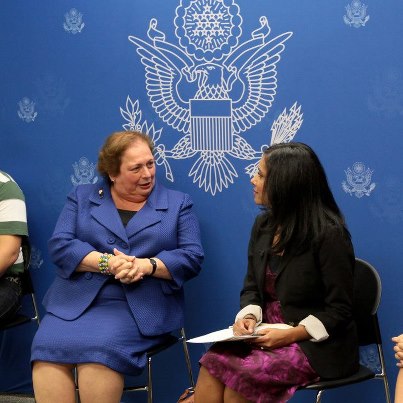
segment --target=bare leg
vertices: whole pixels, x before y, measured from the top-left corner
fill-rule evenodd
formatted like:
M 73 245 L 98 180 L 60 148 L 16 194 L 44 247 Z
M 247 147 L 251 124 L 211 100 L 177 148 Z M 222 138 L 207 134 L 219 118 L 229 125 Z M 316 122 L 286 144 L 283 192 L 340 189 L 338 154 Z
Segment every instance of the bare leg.
M 220 382 L 219 380 L 214 377 L 201 365 L 200 369 L 197 382 L 195 389 L 194 400 L 195 403 L 224 403 L 224 393 L 225 385 Z
M 124 379 L 123 375 L 103 365 L 95 363 L 90 363 L 86 364 L 77 364 L 79 393 L 81 403 L 119 403 L 123 392 L 124 383 Z
M 238 393 L 235 391 L 227 387 L 226 386 L 224 393 L 224 402 L 227 403 L 251 403 L 250 401 L 246 399 Z
M 73 367 L 72 365 L 38 361 L 35 361 L 33 367 L 32 375 L 36 403 L 52 403 L 56 402 L 61 403 L 75 403 L 75 385 L 72 371 Z

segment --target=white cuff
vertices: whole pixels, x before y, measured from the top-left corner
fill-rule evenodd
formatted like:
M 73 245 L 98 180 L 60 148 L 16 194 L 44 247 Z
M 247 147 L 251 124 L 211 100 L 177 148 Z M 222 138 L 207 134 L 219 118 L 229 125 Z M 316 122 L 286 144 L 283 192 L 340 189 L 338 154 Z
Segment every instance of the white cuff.
M 257 320 L 257 325 L 259 325 L 262 321 L 262 310 L 260 306 L 250 304 L 239 311 L 237 315 L 236 314 L 235 322 L 240 319 L 243 319 L 246 315 L 250 314 L 255 316 Z
M 329 336 L 323 324 L 319 319 L 312 315 L 309 315 L 309 316 L 302 320 L 299 324 L 304 326 L 312 338 L 310 341 L 315 342 L 319 342 L 327 339 Z

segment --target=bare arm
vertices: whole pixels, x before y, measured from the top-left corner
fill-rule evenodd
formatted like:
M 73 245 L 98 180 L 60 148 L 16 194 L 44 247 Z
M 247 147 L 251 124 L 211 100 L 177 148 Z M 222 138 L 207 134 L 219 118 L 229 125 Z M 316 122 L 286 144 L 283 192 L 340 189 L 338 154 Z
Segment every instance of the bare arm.
M 250 341 L 260 347 L 270 349 L 274 349 L 286 346 L 299 341 L 307 340 L 311 338 L 310 334 L 308 333 L 303 325 L 299 325 L 288 329 L 265 329 L 259 330 L 259 334 L 262 334 L 262 336 L 258 338 Z
M 403 403 L 403 369 L 401 368 L 398 373 L 395 390 L 395 403 Z
M 0 235 L 0 277 L 3 276 L 6 271 L 10 266 L 14 264 L 18 257 L 20 252 L 21 242 L 21 236 L 13 235 Z
M 260 329 L 259 332 L 262 336 L 249 342 L 257 345 L 262 348 L 273 349 L 283 347 L 299 341 L 311 339 L 311 336 L 303 325 L 299 325 L 288 329 Z M 234 335 L 247 335 L 255 332 L 256 320 L 252 315 L 247 315 L 243 318 L 237 319 L 233 326 Z
M 123 282 L 128 283 L 134 282 L 140 280 L 143 276 L 152 274 L 153 266 L 148 258 L 137 258 L 124 254 L 116 249 L 114 249 L 114 256 L 109 257 L 108 264 L 109 270 L 111 274 L 115 275 L 115 278 Z M 94 272 L 99 273 L 99 259 L 102 253 L 95 251 L 93 251 L 86 255 L 76 269 L 77 272 Z M 171 279 L 171 276 L 164 263 L 160 259 L 154 258 L 157 264 L 157 268 L 152 276 L 167 279 Z
M 153 277 L 161 278 L 163 279 L 170 280 L 173 278 L 172 277 L 164 263 L 159 259 L 158 258 L 154 258 L 157 264 L 157 267 L 153 275 Z M 136 263 L 138 264 L 139 268 L 145 275 L 149 275 L 151 274 L 153 269 L 153 265 L 152 264 L 148 258 L 136 258 Z
M 155 257 L 153 258 L 156 264 L 156 268 L 155 271 L 152 262 L 151 264 L 150 258 L 137 258 L 133 256 L 128 256 L 124 254 L 116 249 L 113 250 L 117 258 L 121 258 L 126 260 L 132 262 L 132 267 L 128 268 L 124 266 L 117 268 L 112 267 L 112 272 L 116 273 L 116 278 L 120 279 L 127 276 L 130 277 L 140 272 L 140 276 L 151 275 L 151 273 L 153 277 L 163 278 L 161 279 L 171 280 L 172 276 L 163 262 L 159 259 Z

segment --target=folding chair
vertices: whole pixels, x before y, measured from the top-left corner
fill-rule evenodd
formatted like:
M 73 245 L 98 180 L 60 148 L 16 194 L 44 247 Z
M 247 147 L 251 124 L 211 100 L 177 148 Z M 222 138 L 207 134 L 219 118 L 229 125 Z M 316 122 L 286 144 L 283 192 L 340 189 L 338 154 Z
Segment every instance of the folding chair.
M 182 343 L 184 354 L 185 362 L 188 374 L 190 386 L 194 388 L 194 381 L 190 357 L 186 340 L 186 337 L 184 328 L 179 329 L 179 335 L 175 335 L 171 334 L 165 343 L 147 352 L 147 383 L 143 385 L 139 386 L 126 386 L 124 389 L 125 392 L 142 391 L 146 391 L 148 394 L 147 403 L 153 403 L 153 394 L 152 371 L 152 358 L 161 352 L 165 350 L 179 342 Z
M 39 327 L 40 319 L 39 312 L 34 290 L 33 284 L 29 270 L 30 258 L 30 246 L 27 239 L 23 240 L 22 248 L 24 259 L 24 271 L 21 275 L 22 298 L 29 299 L 33 308 L 28 313 L 21 311 L 19 311 L 7 321 L 0 325 L 0 331 L 4 331 L 28 323 L 35 322 Z M 33 394 L 25 394 L 17 392 L 0 392 L 0 400 L 7 398 L 10 403 L 14 397 L 18 401 L 22 401 L 22 399 L 29 399 L 33 398 Z
M 143 391 L 147 392 L 147 403 L 153 403 L 153 392 L 152 369 L 152 361 L 153 357 L 166 350 L 177 343 L 182 343 L 184 354 L 185 362 L 188 374 L 190 386 L 194 388 L 194 381 L 190 357 L 186 340 L 185 330 L 182 328 L 178 330 L 178 335 L 170 334 L 165 342 L 157 346 L 151 350 L 147 351 L 146 383 L 141 385 L 128 385 L 124 387 L 124 392 L 132 392 Z M 79 403 L 77 376 L 76 368 L 74 372 L 77 392 L 76 399 Z
M 24 272 L 20 275 L 21 280 L 22 290 L 22 297 L 26 296 L 30 298 L 32 306 L 32 315 L 23 312 L 19 312 L 5 323 L 0 326 L 0 331 L 4 330 L 30 322 L 35 321 L 39 327 L 40 320 L 38 306 L 36 299 L 33 285 L 29 269 L 30 260 L 31 254 L 30 255 L 31 250 L 30 245 L 27 238 L 24 238 L 22 244 L 22 250 L 24 258 Z
M 381 280 L 375 268 L 367 262 L 361 259 L 356 258 L 354 273 L 354 298 L 353 303 L 354 317 L 357 324 L 359 343 L 360 346 L 376 345 L 379 362 L 380 371 L 376 371 L 372 368 L 367 367 L 361 363 L 358 372 L 348 377 L 343 378 L 326 380 L 324 379 L 301 388 L 299 390 L 316 390 L 316 403 L 320 403 L 323 394 L 325 390 L 350 385 L 372 379 L 379 379 L 383 381 L 385 392 L 386 403 L 391 403 L 388 380 L 386 373 L 381 334 L 377 314 L 378 309 L 381 297 Z
M 30 298 L 32 305 L 32 315 L 18 311 L 17 314 L 12 317 L 6 322 L 0 325 L 0 331 L 1 331 L 24 324 L 30 322 L 35 321 L 39 327 L 40 321 L 38 307 L 31 278 L 30 273 L 27 269 L 20 275 L 22 286 L 22 297 L 26 296 Z

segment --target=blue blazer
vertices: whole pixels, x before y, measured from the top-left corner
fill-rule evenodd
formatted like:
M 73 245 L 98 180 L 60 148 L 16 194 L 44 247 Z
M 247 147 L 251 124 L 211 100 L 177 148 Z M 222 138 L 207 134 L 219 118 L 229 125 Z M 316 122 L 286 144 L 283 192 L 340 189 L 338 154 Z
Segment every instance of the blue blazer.
M 71 192 L 58 220 L 53 234 L 49 242 L 50 255 L 57 266 L 57 276 L 44 298 L 43 303 L 48 312 L 66 320 L 73 320 L 80 316 L 90 305 L 109 277 L 99 273 L 74 271 L 83 258 L 92 251 L 111 253 L 116 248 L 128 255 L 139 257 L 156 257 L 163 261 L 171 274 L 173 280 L 167 280 L 146 276 L 142 281 L 128 285 L 122 284 L 131 310 L 141 333 L 147 336 L 160 335 L 182 327 L 184 320 L 184 300 L 183 283 L 199 274 L 204 255 L 200 239 L 200 233 L 198 221 L 192 209 L 192 202 L 189 195 L 177 191 L 169 190 L 157 183 L 144 206 L 129 222 L 125 229 L 112 199 L 109 186 L 105 181 L 99 184 L 78 186 Z

